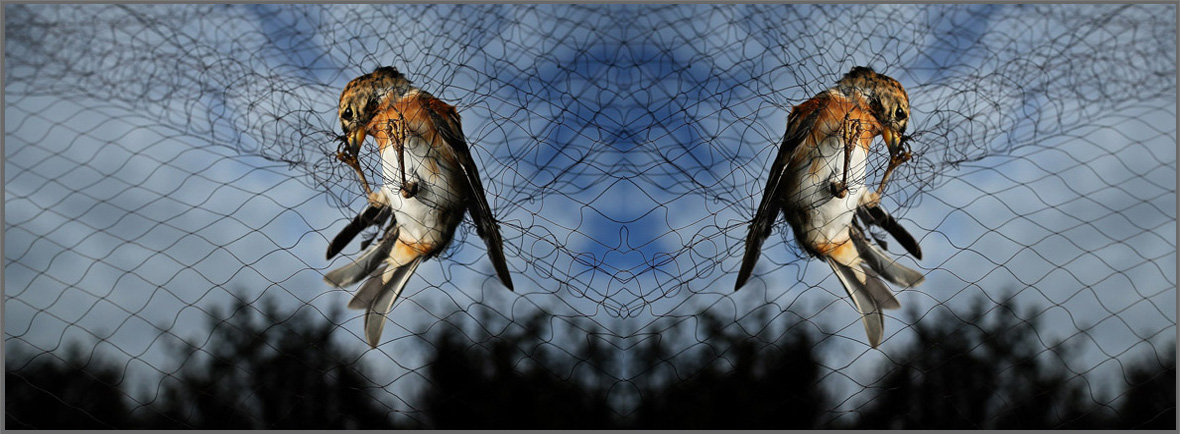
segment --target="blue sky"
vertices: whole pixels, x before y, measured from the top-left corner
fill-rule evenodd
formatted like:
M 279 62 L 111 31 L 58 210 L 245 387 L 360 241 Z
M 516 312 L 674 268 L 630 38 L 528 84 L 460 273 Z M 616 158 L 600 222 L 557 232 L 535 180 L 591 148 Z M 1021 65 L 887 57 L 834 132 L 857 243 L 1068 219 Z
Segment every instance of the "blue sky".
M 791 107 L 829 86 L 853 65 L 869 64 L 901 81 L 912 99 L 916 160 L 896 174 L 886 202 L 921 241 L 926 258 L 901 260 L 927 273 L 927 282 L 898 296 L 920 315 L 942 305 L 958 310 L 978 294 L 997 300 L 1010 289 L 1022 302 L 1042 307 L 1045 345 L 1061 338 L 1084 348 L 1076 369 L 1104 384 L 1121 384 L 1121 363 L 1175 339 L 1176 6 L 674 5 L 379 5 L 347 6 L 223 5 L 6 6 L 5 245 L 5 338 L 48 352 L 79 339 L 143 372 L 171 372 L 166 346 L 177 338 L 201 343 L 210 308 L 237 296 L 275 295 L 287 306 L 329 311 L 346 303 L 350 293 L 324 286 L 321 273 L 338 263 L 322 260 L 326 242 L 364 202 L 350 172 L 334 161 L 335 103 L 345 82 L 382 64 L 396 65 L 417 85 L 458 106 L 492 207 L 501 222 L 517 292 L 509 293 L 494 280 L 481 242 L 467 226 L 443 259 L 422 266 L 390 316 L 381 347 L 364 355 L 393 393 L 413 387 L 424 333 L 437 321 L 489 312 L 506 324 L 541 309 L 561 319 L 588 318 L 628 343 L 644 328 L 693 323 L 690 316 L 705 309 L 744 322 L 759 308 L 800 315 L 836 340 L 825 361 L 839 373 L 827 378 L 851 406 L 866 398 L 859 385 L 874 383 L 887 354 L 867 348 L 859 320 L 827 265 L 804 258 L 783 226 L 768 241 L 751 285 L 732 293 L 742 243 Z M 913 338 L 902 310 L 887 316 L 885 350 Z M 351 310 L 337 336 L 363 349 L 358 315 Z

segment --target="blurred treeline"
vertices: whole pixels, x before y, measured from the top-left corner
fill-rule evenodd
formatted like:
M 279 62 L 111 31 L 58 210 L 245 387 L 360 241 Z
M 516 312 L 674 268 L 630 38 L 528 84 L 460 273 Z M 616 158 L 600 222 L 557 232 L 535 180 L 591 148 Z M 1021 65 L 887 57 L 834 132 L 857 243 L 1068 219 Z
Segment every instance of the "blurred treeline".
M 396 417 L 384 387 L 372 382 L 358 351 L 348 349 L 331 339 L 343 313 L 283 312 L 270 300 L 254 306 L 241 301 L 212 316 L 208 343 L 175 345 L 174 354 L 184 367 L 169 375 L 147 399 L 124 392 L 126 367 L 87 353 L 76 344 L 59 353 L 36 354 L 10 341 L 6 348 L 6 429 L 179 428 L 351 429 L 358 428 L 545 428 L 990 429 L 1103 428 L 1176 429 L 1174 345 L 1124 367 L 1123 389 L 1110 396 L 1097 396 L 1084 374 L 1068 370 L 1075 355 L 1068 345 L 1041 342 L 1033 309 L 978 299 L 971 311 L 954 313 L 943 306 L 912 322 L 917 338 L 907 344 L 885 341 L 884 380 L 866 386 L 867 401 L 847 415 L 833 410 L 839 406 L 823 383 L 840 368 L 824 366 L 821 355 L 832 340 L 784 315 L 777 327 L 751 333 L 706 313 L 697 316 L 693 338 L 704 344 L 673 352 L 669 343 L 678 337 L 653 333 L 619 358 L 620 349 L 591 336 L 554 346 L 550 319 L 539 315 L 495 337 L 474 324 L 453 324 L 432 328 L 428 367 L 419 371 L 429 386 L 399 399 L 415 410 Z M 611 399 L 633 400 L 621 413 Z M 609 372 L 631 372 L 626 380 Z

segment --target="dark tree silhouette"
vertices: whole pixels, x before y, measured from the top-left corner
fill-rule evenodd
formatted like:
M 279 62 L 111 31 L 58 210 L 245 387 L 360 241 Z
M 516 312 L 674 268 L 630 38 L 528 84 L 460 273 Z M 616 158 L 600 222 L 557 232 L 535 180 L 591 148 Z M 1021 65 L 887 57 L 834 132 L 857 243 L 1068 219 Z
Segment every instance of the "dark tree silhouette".
M 1044 344 L 1039 342 L 1037 309 L 1031 306 L 1018 315 L 1013 297 L 1008 296 L 998 304 L 978 298 L 969 312 L 960 316 L 945 309 L 939 315 L 913 320 L 917 338 L 909 347 L 900 349 L 893 358 L 897 364 L 890 367 L 877 396 L 862 410 L 857 429 L 1007 429 L 1100 428 L 1107 424 L 1104 414 L 1080 385 L 1078 375 L 1065 370 L 1063 362 L 1074 356 L 1072 350 L 1062 343 Z
M 727 330 L 723 321 L 706 311 L 697 315 L 703 327 L 700 345 L 694 350 L 672 355 L 667 342 L 676 338 L 652 332 L 643 344 L 627 349 L 628 355 L 610 354 L 610 346 L 597 339 L 588 339 L 573 353 L 547 351 L 545 336 L 551 336 L 549 317 L 536 315 L 519 327 L 494 337 L 483 331 L 468 337 L 460 326 L 448 327 L 432 339 L 437 349 L 426 370 L 430 384 L 418 401 L 434 427 L 443 428 L 771 428 L 813 428 L 830 403 L 819 383 L 820 370 L 813 335 L 804 328 L 791 326 L 776 339 Z M 596 368 L 623 361 L 622 371 L 629 372 L 641 398 L 635 410 L 620 415 L 610 387 L 621 381 Z M 640 371 L 662 365 L 672 368 L 660 372 L 694 372 L 686 378 Z M 534 349 L 528 355 L 518 349 Z
M 1173 343 L 1170 348 L 1166 350 L 1163 358 L 1150 357 L 1131 367 L 1125 396 L 1119 408 L 1119 418 L 1117 429 L 1142 429 L 1177 430 L 1176 397 L 1176 347 Z
M 1157 343 L 1176 334 L 1177 17 L 1175 4 L 1045 5 L 271 5 L 49 5 L 4 3 L 5 170 L 4 340 L 38 352 L 11 364 L 6 419 L 39 427 L 280 428 L 388 427 L 409 418 L 422 427 L 824 427 L 861 421 L 864 427 L 1156 427 L 1174 419 L 1174 363 Z M 734 273 L 794 106 L 829 87 L 854 66 L 870 66 L 903 82 L 913 103 L 906 148 L 914 158 L 892 174 L 884 204 L 921 243 L 929 256 L 917 263 L 930 280 L 902 297 L 920 316 L 915 323 L 891 321 L 884 353 L 863 347 L 860 325 L 791 327 L 790 313 L 816 321 L 853 319 L 837 278 L 805 254 L 781 220 L 765 245 L 753 287 L 733 293 Z M 395 66 L 417 85 L 458 108 L 463 135 L 502 235 L 517 293 L 496 285 L 477 226 L 464 222 L 452 246 L 417 276 L 386 327 L 396 344 L 369 351 L 351 320 L 347 329 L 312 306 L 344 305 L 348 294 L 323 284 L 322 274 L 350 258 L 320 259 L 332 236 L 368 202 L 354 170 L 339 162 L 339 95 L 348 81 L 381 65 Z M 1023 286 L 1021 299 L 1051 303 L 1042 316 L 1016 315 L 992 302 L 975 312 L 962 307 L 974 292 L 994 293 L 1010 282 Z M 879 184 L 889 156 L 877 141 L 867 162 L 867 184 Z M 362 157 L 369 183 L 383 183 L 379 149 L 366 145 Z M 506 334 L 466 313 L 492 311 Z M 865 369 L 883 369 L 890 382 L 860 381 Z M 260 293 L 296 310 L 281 312 L 259 305 Z M 81 359 L 63 353 L 74 335 L 83 337 Z M 130 401 L 127 384 L 143 384 L 147 398 Z M 211 304 L 224 307 L 212 324 L 201 321 Z M 236 285 L 259 289 L 244 297 L 226 288 Z M 1137 351 L 1151 344 L 1158 354 L 1141 361 Z M 169 351 L 176 335 L 193 343 Z
M 740 332 L 726 332 L 726 322 L 706 312 L 698 315 L 706 332 L 701 349 L 690 356 L 692 360 L 674 371 L 694 373 L 684 378 L 671 379 L 666 387 L 648 387 L 643 393 L 643 400 L 632 422 L 635 428 L 716 429 L 803 429 L 816 428 L 825 410 L 833 407 L 820 384 L 820 369 L 814 337 L 810 329 L 793 322 L 787 325 L 787 331 L 774 340 L 764 336 L 753 336 Z M 670 358 L 660 339 L 653 339 L 639 362 L 639 366 L 652 366 Z
M 362 365 L 356 362 L 358 355 L 331 340 L 331 334 L 337 327 L 340 311 L 333 311 L 325 321 L 303 309 L 295 313 L 279 311 L 272 299 L 264 298 L 260 304 L 239 298 L 228 316 L 214 313 L 210 326 L 212 330 L 210 342 L 204 346 L 192 345 L 176 354 L 188 363 L 175 380 L 166 387 L 163 399 L 147 422 L 153 428 L 241 429 L 246 428 L 281 429 L 366 429 L 393 428 L 390 409 L 367 393 L 375 387 L 369 380 Z M 197 348 L 204 348 L 208 353 L 197 353 Z M 263 306 L 260 313 L 255 306 Z
M 118 367 L 101 358 L 84 355 L 81 345 L 74 343 L 64 353 L 64 360 L 59 360 L 51 353 L 42 353 L 39 357 L 27 358 L 20 347 L 7 346 L 5 385 L 5 429 L 121 429 L 130 428 L 129 411 L 124 394 L 119 388 L 122 376 Z
M 1036 306 L 1018 311 L 1010 296 L 997 304 L 980 300 L 962 317 L 948 310 L 913 321 L 917 340 L 889 350 L 897 366 L 886 373 L 877 396 L 862 407 L 856 424 L 832 424 L 824 416 L 835 404 L 828 395 L 819 358 L 825 343 L 805 320 L 753 318 L 755 324 L 778 324 L 752 333 L 705 310 L 679 326 L 648 329 L 642 344 L 620 349 L 605 339 L 585 339 L 573 353 L 555 345 L 554 317 L 538 314 L 495 333 L 481 326 L 491 320 L 456 315 L 428 338 L 432 346 L 423 391 L 406 402 L 423 417 L 413 418 L 423 428 L 698 428 L 862 428 L 942 429 L 957 428 L 1126 428 L 1175 429 L 1175 346 L 1128 367 L 1128 378 L 1115 412 L 1096 403 L 1109 401 L 1088 396 L 1080 375 L 1063 368 L 1075 351 L 1061 343 L 1038 344 Z M 126 381 L 119 366 L 70 346 L 64 359 L 22 356 L 19 348 L 10 348 L 6 360 L 6 425 L 13 429 L 192 428 L 245 428 L 304 429 L 395 428 L 389 408 L 371 395 L 376 389 L 356 355 L 329 338 L 338 327 L 339 310 L 322 316 L 307 311 L 281 312 L 269 298 L 260 302 L 237 301 L 226 315 L 213 308 L 210 339 L 204 346 L 185 345 L 173 353 L 185 363 L 179 372 L 163 383 L 161 394 L 134 411 L 121 387 Z M 624 381 L 633 385 L 639 394 L 633 410 L 620 413 L 615 387 Z M 686 328 L 698 342 L 683 350 L 672 350 Z M 587 324 L 572 324 L 580 335 L 597 335 Z
M 524 322 L 523 327 L 515 327 L 500 336 L 491 336 L 485 331 L 474 337 L 466 336 L 459 326 L 446 327 L 432 338 L 436 349 L 427 369 L 430 385 L 418 400 L 433 428 L 460 429 L 533 429 L 608 428 L 612 426 L 612 416 L 604 391 L 573 375 L 563 377 L 557 372 L 573 372 L 573 369 L 553 369 L 562 366 L 575 366 L 580 359 L 588 367 L 605 366 L 605 352 L 595 340 L 581 346 L 578 354 L 561 356 L 547 352 L 544 337 L 550 334 L 547 315 L 535 315 Z M 586 375 L 592 379 L 600 376 L 596 371 Z M 519 349 L 534 349 L 526 355 Z

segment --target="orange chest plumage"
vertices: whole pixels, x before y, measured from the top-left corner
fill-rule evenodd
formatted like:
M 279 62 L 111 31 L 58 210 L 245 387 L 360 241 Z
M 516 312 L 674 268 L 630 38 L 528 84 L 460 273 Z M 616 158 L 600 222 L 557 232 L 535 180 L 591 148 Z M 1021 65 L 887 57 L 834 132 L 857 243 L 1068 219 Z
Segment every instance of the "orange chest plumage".
M 432 155 L 453 167 L 458 165 L 458 160 L 454 150 L 439 132 L 440 122 L 449 123 L 445 126 L 453 131 L 460 131 L 461 126 L 454 122 L 459 119 L 454 108 L 438 99 L 417 91 L 412 91 L 397 99 L 391 98 L 380 108 L 379 114 L 372 119 L 368 126 L 371 135 L 375 137 L 380 151 L 384 152 L 388 146 L 401 147 L 403 143 L 391 138 L 394 129 L 399 127 L 398 123 L 403 123 L 406 135 L 419 138 L 431 146 Z
M 863 101 L 856 101 L 846 97 L 837 91 L 826 91 L 796 106 L 792 110 L 791 119 L 805 119 L 813 113 L 818 112 L 814 121 L 800 146 L 801 149 L 794 154 L 791 163 L 792 165 L 805 164 L 809 156 L 805 150 L 813 148 L 823 141 L 832 138 L 855 141 L 864 151 L 868 151 L 874 137 L 882 134 L 883 126 L 866 109 Z M 796 128 L 797 124 L 789 127 Z

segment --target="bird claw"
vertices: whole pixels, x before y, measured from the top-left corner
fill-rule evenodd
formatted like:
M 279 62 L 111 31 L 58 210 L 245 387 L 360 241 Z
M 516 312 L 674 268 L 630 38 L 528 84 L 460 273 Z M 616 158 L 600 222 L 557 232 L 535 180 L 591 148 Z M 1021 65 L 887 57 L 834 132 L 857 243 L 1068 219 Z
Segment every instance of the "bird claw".
M 373 206 L 378 207 L 382 207 L 387 205 L 387 201 L 385 197 L 381 193 L 377 192 L 370 192 L 367 196 L 369 203 Z
M 407 199 L 411 198 L 417 195 L 419 188 L 419 184 L 416 182 L 406 182 L 401 186 L 400 192 L 403 197 Z
M 846 183 L 842 182 L 833 182 L 829 185 L 831 193 L 838 198 L 843 198 L 847 196 L 849 192 L 849 189 Z
M 899 147 L 896 152 L 891 152 L 891 160 L 890 164 L 896 167 L 907 162 L 912 159 L 912 154 L 907 145 L 903 145 L 904 147 Z
M 879 206 L 881 199 L 881 197 L 879 193 L 872 191 L 868 191 L 862 198 L 862 206 L 869 208 L 873 208 Z
M 893 171 L 898 167 L 912 159 L 912 153 L 907 142 L 909 136 L 904 136 L 898 147 L 889 149 L 890 155 L 890 159 L 877 190 L 878 195 L 883 194 L 887 182 Z
M 358 160 L 356 151 L 351 148 L 345 140 L 337 148 L 336 158 L 353 169 L 357 174 L 365 193 L 371 197 L 373 193 L 370 187 Z
M 845 114 L 845 117 L 841 127 L 843 135 L 842 139 L 844 144 L 843 155 L 843 164 L 841 181 L 835 182 L 830 185 L 833 195 L 838 198 L 843 198 L 847 196 L 849 192 L 848 183 L 848 177 L 849 167 L 851 163 L 851 153 L 859 138 L 863 133 L 863 125 L 859 119 L 850 119 L 851 112 Z
M 401 111 L 397 111 L 398 119 L 388 121 L 385 125 L 386 134 L 391 143 L 392 143 L 399 147 L 403 146 L 408 136 L 408 129 L 406 120 L 403 113 Z
M 336 154 L 336 158 L 340 161 L 351 167 L 355 167 L 359 165 L 358 161 L 355 154 L 349 149 L 347 143 L 341 143 L 338 147 Z
M 407 123 L 403 113 L 397 111 L 398 120 L 386 123 L 386 134 L 390 141 L 396 146 L 399 172 L 401 184 L 400 193 L 404 198 L 408 199 L 414 197 L 418 191 L 418 184 L 415 182 L 409 182 L 406 180 L 404 155 L 406 142 L 409 133 Z

